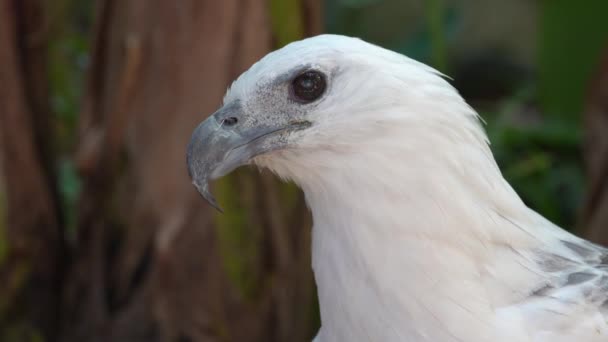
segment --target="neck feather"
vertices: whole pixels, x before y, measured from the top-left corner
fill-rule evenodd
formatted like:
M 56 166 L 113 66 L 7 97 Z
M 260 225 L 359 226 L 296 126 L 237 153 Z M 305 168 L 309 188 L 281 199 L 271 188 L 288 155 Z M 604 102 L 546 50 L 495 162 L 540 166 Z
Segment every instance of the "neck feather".
M 324 334 L 335 334 L 334 340 L 357 340 L 348 331 L 330 327 L 349 327 L 365 320 L 368 331 L 384 331 L 383 326 L 399 326 L 400 322 L 412 322 L 411 326 L 405 327 L 398 333 L 409 338 L 428 333 L 417 330 L 416 319 L 429 319 L 448 311 L 441 309 L 423 314 L 417 311 L 437 300 L 427 296 L 429 286 L 467 302 L 478 300 L 477 294 L 485 292 L 474 284 L 464 289 L 450 284 L 472 281 L 486 265 L 479 265 L 479 260 L 494 260 L 493 254 L 500 248 L 531 248 L 537 241 L 532 237 L 536 232 L 524 231 L 517 223 L 536 219 L 503 178 L 494 160 L 482 134 L 451 135 L 447 133 L 424 137 L 425 143 L 386 136 L 351 147 L 335 147 L 310 153 L 284 154 L 279 157 L 284 162 L 271 165 L 275 172 L 296 182 L 304 191 L 314 219 L 312 256 L 321 305 Z M 397 312 L 386 312 L 386 300 L 401 302 Z M 512 273 L 508 277 L 526 282 L 528 274 L 518 277 Z M 372 340 L 395 340 L 388 336 L 374 336 Z M 371 320 L 366 312 L 382 313 Z M 356 328 L 351 333 L 365 333 Z

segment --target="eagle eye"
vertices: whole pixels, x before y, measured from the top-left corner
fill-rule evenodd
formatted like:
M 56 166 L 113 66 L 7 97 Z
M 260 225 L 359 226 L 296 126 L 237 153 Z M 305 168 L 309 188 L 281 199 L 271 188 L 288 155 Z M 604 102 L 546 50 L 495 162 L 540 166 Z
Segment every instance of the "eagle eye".
M 292 94 L 296 101 L 303 103 L 309 103 L 318 99 L 324 92 L 326 88 L 326 81 L 324 73 L 314 70 L 310 70 L 302 73 L 293 79 L 291 86 Z

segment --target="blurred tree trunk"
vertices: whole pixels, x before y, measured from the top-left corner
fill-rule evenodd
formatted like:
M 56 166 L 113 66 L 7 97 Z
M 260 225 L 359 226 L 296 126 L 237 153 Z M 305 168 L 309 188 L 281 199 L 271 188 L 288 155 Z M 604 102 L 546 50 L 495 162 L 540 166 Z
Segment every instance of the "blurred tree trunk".
M 0 216 L 0 295 L 0 341 L 33 341 L 42 338 L 52 340 L 55 336 L 60 316 L 58 303 L 62 273 L 62 241 L 52 165 L 51 132 L 49 121 L 48 92 L 46 74 L 46 50 L 44 9 L 38 0 L 0 0 L 0 153 L 7 208 L 6 227 L 2 226 L 4 218 Z
M 234 78 L 272 48 L 274 39 L 271 30 L 268 3 L 261 0 L 187 0 L 176 2 L 160 0 L 106 0 L 98 2 L 96 28 L 86 95 L 83 102 L 77 163 L 84 185 L 79 203 L 78 238 L 64 293 L 65 312 L 63 332 L 65 341 L 307 341 L 314 333 L 314 288 L 309 264 L 309 218 L 301 195 L 291 187 L 280 184 L 267 175 L 245 170 L 217 184 L 216 195 L 228 214 L 217 214 L 195 193 L 185 168 L 185 149 L 193 128 L 220 105 L 224 90 Z M 318 30 L 318 1 L 301 2 L 306 10 L 300 12 L 308 34 Z
M 584 117 L 585 131 L 584 153 L 588 179 L 588 193 L 582 219 L 582 227 L 587 237 L 596 242 L 608 246 L 608 136 L 605 132 L 608 132 L 608 49 L 607 49 L 596 73 L 590 88 Z

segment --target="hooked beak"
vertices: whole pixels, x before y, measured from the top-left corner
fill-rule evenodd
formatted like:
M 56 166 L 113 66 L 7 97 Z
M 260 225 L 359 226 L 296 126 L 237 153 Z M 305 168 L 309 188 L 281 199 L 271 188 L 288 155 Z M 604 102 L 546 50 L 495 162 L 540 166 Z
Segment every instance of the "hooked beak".
M 249 163 L 252 158 L 261 154 L 287 147 L 287 133 L 310 127 L 310 122 L 290 122 L 286 119 L 276 118 L 263 118 L 256 120 L 248 120 L 239 102 L 234 102 L 221 108 L 200 124 L 193 133 L 187 149 L 187 160 L 188 170 L 194 185 L 201 195 L 218 211 L 223 212 L 209 189 L 209 182 L 229 173 L 238 167 Z

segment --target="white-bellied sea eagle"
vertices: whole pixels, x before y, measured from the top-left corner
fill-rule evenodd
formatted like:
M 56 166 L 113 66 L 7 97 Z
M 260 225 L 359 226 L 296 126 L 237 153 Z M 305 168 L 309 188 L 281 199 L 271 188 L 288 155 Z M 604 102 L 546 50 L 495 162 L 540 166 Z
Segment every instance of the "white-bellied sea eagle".
M 222 107 L 196 128 L 187 151 L 188 168 L 196 188 L 217 208 L 207 183 L 247 163 L 266 168 L 301 187 L 313 215 L 312 262 L 319 298 L 322 325 L 317 342 L 608 342 L 608 251 L 562 230 L 526 206 L 503 177 L 488 146 L 488 140 L 476 113 L 435 69 L 404 56 L 354 38 L 325 34 L 293 43 L 265 56 L 237 79 L 226 93 Z

